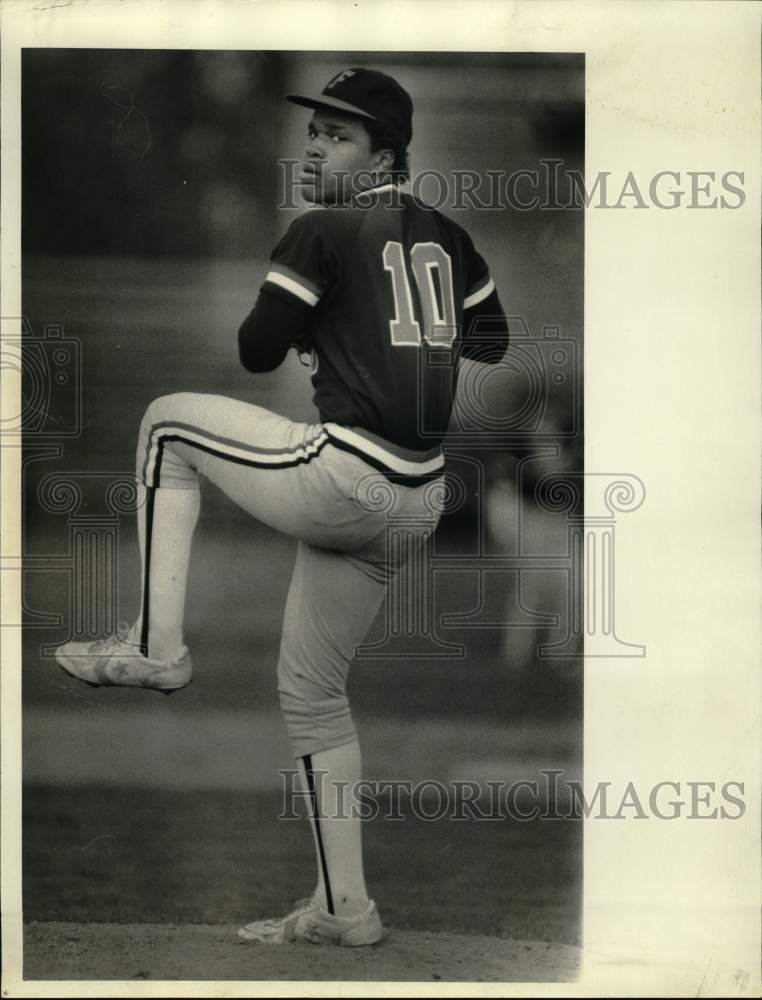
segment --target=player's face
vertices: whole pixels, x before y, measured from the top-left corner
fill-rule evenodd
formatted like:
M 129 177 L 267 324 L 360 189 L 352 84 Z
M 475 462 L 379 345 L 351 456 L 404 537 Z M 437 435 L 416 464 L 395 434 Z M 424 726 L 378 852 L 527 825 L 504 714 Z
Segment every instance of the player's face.
M 373 186 L 375 177 L 384 164 L 383 151 L 371 152 L 369 135 L 358 118 L 331 111 L 315 111 L 309 124 L 307 140 L 299 178 L 302 194 L 306 201 L 322 204 L 341 204 L 360 191 Z

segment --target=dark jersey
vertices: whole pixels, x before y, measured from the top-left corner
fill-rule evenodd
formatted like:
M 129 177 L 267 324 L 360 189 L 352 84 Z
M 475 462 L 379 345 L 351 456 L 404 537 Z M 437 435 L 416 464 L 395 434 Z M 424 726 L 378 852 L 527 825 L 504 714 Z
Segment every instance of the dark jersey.
M 487 266 L 461 226 L 389 185 L 357 196 L 349 206 L 312 209 L 294 221 L 273 253 L 264 289 L 310 310 L 307 346 L 312 350 L 314 399 L 322 421 L 365 429 L 404 448 L 422 450 L 437 446 L 447 430 L 454 396 L 458 354 L 464 334 L 464 321 L 479 304 L 490 302 L 493 314 L 497 300 Z

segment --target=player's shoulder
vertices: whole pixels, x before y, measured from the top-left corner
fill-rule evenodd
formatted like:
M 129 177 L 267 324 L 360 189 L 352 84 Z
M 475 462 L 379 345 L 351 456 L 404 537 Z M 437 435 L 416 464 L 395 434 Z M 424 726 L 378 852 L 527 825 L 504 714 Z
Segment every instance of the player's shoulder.
M 432 238 L 447 244 L 448 248 L 468 257 L 474 254 L 474 245 L 465 227 L 437 208 L 430 206 L 410 193 L 397 190 L 372 189 L 355 197 L 351 203 L 340 206 L 312 206 L 293 220 L 288 229 L 286 239 L 290 246 L 311 243 L 317 238 L 321 246 L 338 251 L 348 250 L 355 246 L 358 234 L 378 232 L 375 221 L 381 224 L 383 233 L 387 227 L 380 219 L 393 220 L 412 237 L 419 239 Z M 405 216 L 408 222 L 402 223 Z
M 457 221 L 437 207 L 432 206 L 410 193 L 402 194 L 403 202 L 410 211 L 430 220 L 432 225 L 448 233 L 451 238 L 457 243 L 467 246 L 473 245 L 470 235 L 464 225 Z
M 339 243 L 351 236 L 356 232 L 360 220 L 357 213 L 350 208 L 314 206 L 295 218 L 289 226 L 288 232 L 291 237 L 306 239 L 318 236 L 331 243 Z

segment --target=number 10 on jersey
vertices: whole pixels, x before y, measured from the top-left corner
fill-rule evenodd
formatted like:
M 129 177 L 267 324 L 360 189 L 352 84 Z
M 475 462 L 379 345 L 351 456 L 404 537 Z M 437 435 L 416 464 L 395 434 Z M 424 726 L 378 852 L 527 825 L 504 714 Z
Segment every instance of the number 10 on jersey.
M 430 346 L 449 348 L 456 336 L 456 325 L 451 258 L 439 244 L 431 242 L 415 243 L 410 251 L 409 261 L 417 289 L 422 314 L 423 338 Z M 403 246 L 400 242 L 387 241 L 383 251 L 384 269 L 391 274 L 392 288 L 395 306 L 395 317 L 389 321 L 392 344 L 396 346 L 420 346 L 422 342 L 421 324 L 415 315 Z

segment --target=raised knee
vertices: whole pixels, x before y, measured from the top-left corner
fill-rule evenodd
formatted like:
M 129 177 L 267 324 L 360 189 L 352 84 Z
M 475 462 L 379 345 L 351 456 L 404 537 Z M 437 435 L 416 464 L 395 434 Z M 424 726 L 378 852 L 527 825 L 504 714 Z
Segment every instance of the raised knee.
M 162 419 L 166 419 L 164 415 L 167 411 L 165 404 L 166 400 L 171 399 L 171 396 L 163 396 L 155 398 L 151 401 L 145 410 L 142 418 L 140 428 L 138 449 L 145 447 L 153 429 Z
M 155 477 L 155 470 L 157 455 L 157 438 L 156 429 L 161 425 L 176 420 L 182 420 L 185 414 L 192 412 L 195 393 L 173 393 L 154 398 L 148 405 L 141 421 L 136 452 L 136 474 L 138 479 L 151 485 L 157 485 L 150 480 Z
M 158 422 L 180 416 L 186 406 L 192 406 L 197 393 L 178 392 L 163 395 L 155 398 L 150 402 L 144 413 L 142 424 L 150 427 L 155 426 Z

